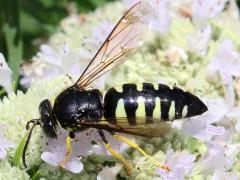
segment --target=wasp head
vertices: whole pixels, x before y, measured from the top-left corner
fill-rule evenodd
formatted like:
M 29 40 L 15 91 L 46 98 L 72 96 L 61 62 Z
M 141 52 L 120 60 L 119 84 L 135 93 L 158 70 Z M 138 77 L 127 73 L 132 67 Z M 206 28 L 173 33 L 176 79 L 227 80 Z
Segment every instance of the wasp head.
M 56 126 L 57 123 L 52 114 L 52 107 L 50 101 L 47 99 L 46 99 L 42 101 L 39 106 L 40 122 L 43 130 L 46 136 L 50 137 L 51 138 L 55 138 L 57 137 L 57 133 Z
M 29 132 L 27 136 L 22 155 L 22 160 L 25 167 L 27 167 L 25 158 L 26 156 L 26 152 L 28 145 L 30 141 L 33 130 L 36 125 L 40 125 L 42 128 L 46 136 L 52 138 L 56 138 L 57 136 L 56 126 L 56 122 L 52 115 L 52 108 L 51 104 L 49 100 L 45 99 L 40 103 L 39 108 L 40 118 L 38 119 L 33 119 L 27 122 L 26 127 L 27 130 L 29 130 Z

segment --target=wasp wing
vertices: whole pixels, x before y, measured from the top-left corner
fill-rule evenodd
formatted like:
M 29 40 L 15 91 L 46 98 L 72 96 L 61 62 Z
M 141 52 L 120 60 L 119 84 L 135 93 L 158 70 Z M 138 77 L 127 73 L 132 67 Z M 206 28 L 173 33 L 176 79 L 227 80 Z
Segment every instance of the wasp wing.
M 84 88 L 88 86 L 95 80 L 114 67 L 119 64 L 126 60 L 126 56 L 133 52 L 135 49 L 141 45 L 143 41 L 143 37 L 147 30 L 150 23 L 149 19 L 149 15 L 152 11 L 152 8 L 150 4 L 146 3 L 140 1 L 137 3 L 126 12 L 114 28 L 93 58 L 79 78 L 76 83 L 80 88 Z
M 101 129 L 114 132 L 118 132 L 123 133 L 135 135 L 147 137 L 162 137 L 167 135 L 173 131 L 173 129 L 171 125 L 171 123 L 157 119 L 148 118 L 146 122 L 146 118 L 137 118 L 137 122 L 135 125 L 129 124 L 128 120 L 125 116 L 124 118 L 117 118 L 112 121 L 109 121 L 105 119 L 103 119 L 99 121 L 93 121 L 85 120 L 81 121 L 81 127 L 88 127 L 92 128 Z

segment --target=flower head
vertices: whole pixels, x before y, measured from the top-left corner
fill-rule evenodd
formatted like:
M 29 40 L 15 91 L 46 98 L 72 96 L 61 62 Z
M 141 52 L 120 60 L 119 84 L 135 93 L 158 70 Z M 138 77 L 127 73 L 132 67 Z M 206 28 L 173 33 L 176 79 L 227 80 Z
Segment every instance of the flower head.
M 207 174 L 211 173 L 215 171 L 219 171 L 226 172 L 230 169 L 231 169 L 234 163 L 234 160 L 239 152 L 239 145 L 234 144 L 228 145 L 221 144 L 216 142 L 208 142 L 207 145 L 207 151 L 205 155 L 200 159 L 199 164 L 201 171 Z
M 174 152 L 173 150 L 169 150 L 167 153 L 166 160 L 166 165 L 172 170 L 169 172 L 163 171 L 159 169 L 158 168 L 157 173 L 161 175 L 164 178 L 162 179 L 172 180 L 176 180 L 176 179 L 180 180 L 184 180 L 185 176 L 187 176 L 191 174 L 193 168 L 194 162 L 196 158 L 195 156 L 185 151 L 181 152 Z
M 198 29 L 194 35 L 188 36 L 188 40 L 189 46 L 190 51 L 195 53 L 197 55 L 201 56 L 205 56 L 207 52 L 208 44 L 211 38 L 212 33 L 212 29 L 211 26 L 206 26 L 208 27 Z
M 208 107 L 208 111 L 202 115 L 184 120 L 182 127 L 182 133 L 190 135 L 198 139 L 207 141 L 211 139 L 214 136 L 219 135 L 223 135 L 225 132 L 225 128 L 221 126 L 212 125 L 212 123 L 215 123 L 221 120 L 224 116 L 227 111 L 227 107 L 225 105 L 224 101 L 221 99 L 218 99 L 214 100 L 209 100 L 207 103 Z
M 75 77 L 80 74 L 80 73 L 83 69 L 84 65 L 84 61 L 82 61 L 82 66 L 80 66 L 80 62 L 81 62 L 79 53 L 74 51 L 69 48 L 67 44 L 62 44 L 58 46 L 60 47 L 56 50 L 47 45 L 42 45 L 41 47 L 41 51 L 33 58 L 33 62 L 30 64 L 23 64 L 22 69 L 22 75 L 25 75 L 24 76 L 21 81 L 21 84 L 25 86 L 29 86 L 32 80 L 35 79 L 46 78 L 55 77 L 61 75 L 65 75 L 67 74 L 71 76 Z
M 220 76 L 222 81 L 225 85 L 229 85 L 232 81 L 233 77 L 239 77 L 240 75 L 240 57 L 239 53 L 235 50 L 234 49 L 234 45 L 231 39 L 226 39 L 225 40 L 221 42 L 214 57 L 211 61 L 208 67 L 208 74 L 209 78 L 211 78 L 215 75 L 219 73 Z
M 154 8 L 153 17 L 151 20 L 151 25 L 153 30 L 157 31 L 160 35 L 165 35 L 168 31 L 169 33 L 171 22 L 171 18 L 169 8 L 170 10 L 170 1 L 168 0 L 153 0 L 152 3 Z
M 206 25 L 207 21 L 212 18 L 218 15 L 224 8 L 225 4 L 228 1 L 226 0 L 197 0 L 193 1 L 192 5 L 193 19 L 196 24 L 201 25 Z
M 72 146 L 72 152 L 69 161 L 65 164 L 64 168 L 74 173 L 79 173 L 84 169 L 81 159 L 83 156 L 87 156 L 92 154 L 105 155 L 111 155 L 106 149 L 102 143 L 101 144 L 102 140 L 98 133 L 96 129 L 90 129 L 76 134 L 74 139 L 71 144 Z M 42 138 L 43 144 L 43 152 L 41 156 L 42 160 L 43 160 L 47 163 L 58 167 L 65 157 L 66 151 L 65 141 L 69 132 L 61 128 L 58 128 L 58 135 L 57 139 L 47 138 Z M 113 148 L 117 151 L 121 153 L 128 148 L 128 146 L 114 139 L 108 132 L 104 132 L 107 139 Z

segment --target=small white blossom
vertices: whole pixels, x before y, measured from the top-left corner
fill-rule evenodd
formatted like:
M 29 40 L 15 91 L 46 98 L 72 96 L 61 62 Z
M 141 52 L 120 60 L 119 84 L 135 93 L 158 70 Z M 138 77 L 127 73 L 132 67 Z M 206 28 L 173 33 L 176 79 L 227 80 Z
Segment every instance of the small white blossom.
M 107 166 L 102 169 L 99 173 L 97 177 L 97 180 L 115 180 L 117 175 L 120 171 L 122 169 L 122 165 L 118 164 L 112 167 L 109 167 Z
M 69 75 L 75 77 L 80 74 L 85 66 L 86 61 L 80 59 L 80 57 L 79 53 L 70 49 L 67 45 L 68 44 L 63 44 L 59 45 L 59 46 L 57 50 L 56 50 L 47 45 L 42 45 L 40 49 L 42 50 L 37 54 L 37 56 L 33 58 L 33 62 L 30 64 L 23 64 L 22 69 L 21 69 L 23 77 L 20 82 L 23 85 L 27 87 L 31 84 L 32 80 L 37 79 L 48 78 L 55 77 L 61 75 Z
M 207 52 L 208 44 L 211 38 L 211 32 L 212 34 L 211 26 L 208 26 L 204 28 L 197 29 L 196 33 L 190 36 L 188 36 L 188 42 L 190 51 L 194 52 L 197 55 L 201 56 L 205 56 Z
M 154 11 L 152 15 L 153 17 L 151 20 L 151 25 L 152 29 L 159 33 L 161 35 L 163 35 L 169 32 L 171 23 L 171 18 L 169 8 L 170 10 L 170 1 L 168 0 L 153 0 L 151 1 L 154 9 Z
M 212 18 L 213 18 L 219 14 L 224 8 L 225 4 L 228 1 L 226 0 L 196 0 L 192 1 L 192 10 L 193 20 L 195 23 L 196 24 L 202 26 L 206 25 L 207 21 Z
M 194 162 L 196 158 L 195 156 L 185 151 L 181 152 L 175 152 L 172 150 L 167 151 L 166 162 L 165 164 L 172 170 L 168 172 L 167 172 L 160 169 L 157 170 L 157 174 L 160 174 L 163 180 L 184 180 L 184 177 L 190 175 L 192 171 L 194 163 Z M 156 180 L 158 179 L 156 178 L 155 178 Z
M 233 144 L 229 145 L 225 144 L 222 145 L 218 143 L 214 142 L 208 142 L 207 145 L 207 151 L 206 153 L 200 161 L 199 163 L 201 171 L 207 174 L 211 173 L 215 171 L 219 171 L 226 172 L 230 169 L 231 169 L 239 152 L 239 145 L 235 145 Z
M 231 83 L 233 78 L 233 76 L 238 77 L 240 76 L 240 56 L 238 52 L 234 50 L 234 45 L 231 39 L 225 39 L 219 46 L 215 55 L 208 66 L 208 70 L 207 71 L 209 78 L 213 78 L 217 73 L 219 73 L 222 80 L 225 85 L 227 85 Z
M 10 68 L 8 66 L 2 53 L 0 53 L 0 86 L 4 87 L 7 92 L 7 93 L 11 93 L 13 91 L 12 86 L 12 81 L 11 76 L 12 72 Z
M 215 171 L 213 175 L 211 180 L 228 180 L 226 179 L 233 180 L 239 180 L 239 178 L 236 173 L 232 172 L 225 172 L 217 170 L 218 171 Z
M 184 120 L 182 127 L 182 132 L 185 134 L 190 135 L 198 139 L 207 141 L 211 140 L 212 136 L 219 135 L 223 135 L 225 132 L 225 128 L 221 126 L 214 126 L 211 124 L 221 120 L 227 112 L 228 110 L 223 99 L 219 98 L 220 99 L 210 100 L 207 101 L 208 111 L 200 116 L 193 117 L 188 119 Z
M 98 133 L 95 129 L 90 129 L 83 132 L 77 133 L 75 138 L 72 142 L 72 152 L 71 156 L 69 160 L 65 165 L 64 168 L 74 173 L 80 173 L 83 169 L 83 165 L 81 162 L 81 157 L 83 156 L 87 156 L 93 154 L 100 154 L 111 155 L 106 149 L 102 142 L 102 140 Z M 66 152 L 66 145 L 65 145 L 67 134 L 68 136 L 68 131 L 59 128 L 59 131 L 57 139 L 47 138 L 43 138 L 43 146 L 44 144 L 43 151 L 44 151 L 41 156 L 42 160 L 49 164 L 53 165 L 54 166 L 59 166 L 60 164 L 63 160 L 65 156 Z M 106 138 L 111 145 L 113 149 L 114 149 L 120 153 L 130 147 L 125 144 L 114 139 L 108 132 L 104 131 Z M 98 143 L 93 145 L 92 142 Z
M 149 1 L 145 0 L 145 2 L 149 3 L 153 7 L 153 11 L 151 14 L 151 15 L 148 20 L 149 21 L 151 22 L 151 26 L 150 27 L 161 35 L 163 35 L 169 32 L 171 21 L 170 10 L 169 12 L 170 6 L 170 1 L 168 0 L 151 0 Z M 124 5 L 127 9 L 129 8 L 138 2 L 140 1 L 138 0 L 122 0 Z
M 96 53 L 96 50 L 98 50 L 107 37 L 111 32 L 114 27 L 114 24 L 109 22 L 110 21 L 104 21 L 100 23 L 97 26 L 92 29 L 92 33 L 91 36 L 88 36 L 84 37 L 83 42 L 83 49 L 88 47 L 84 47 L 86 46 L 90 46 L 91 57 L 93 57 L 94 53 Z
M 7 155 L 7 151 L 5 151 L 9 148 L 15 147 L 14 146 L 14 144 L 12 142 L 5 138 L 2 132 L 2 130 L 4 127 L 5 126 L 0 126 L 0 131 L 1 129 L 0 136 L 0 159 L 2 159 L 6 157 Z
M 29 87 L 32 81 L 36 79 L 48 78 L 55 77 L 61 75 L 69 75 L 74 78 L 77 78 L 81 74 L 88 64 L 93 57 L 97 50 L 106 38 L 111 31 L 114 26 L 106 21 L 99 24 L 100 25 L 92 29 L 92 36 L 87 37 L 83 38 L 83 46 L 79 50 L 75 50 L 68 47 L 66 43 L 61 44 L 55 49 L 47 45 L 42 45 L 39 52 L 37 54 L 33 59 L 32 63 L 24 63 L 21 69 L 21 73 L 23 77 L 20 82 L 24 87 Z M 105 81 L 106 75 L 103 75 L 98 81 L 94 82 L 96 87 L 103 87 Z
M 200 162 L 201 170 L 202 171 L 206 173 L 210 173 L 216 170 L 224 171 L 224 165 L 225 160 L 224 153 L 224 148 L 220 145 L 216 143 L 212 142 L 208 142 L 207 145 L 207 152 L 203 158 L 202 158 Z
M 127 8 L 125 9 L 128 9 L 134 5 L 135 4 L 139 2 L 139 0 L 122 0 L 123 5 Z

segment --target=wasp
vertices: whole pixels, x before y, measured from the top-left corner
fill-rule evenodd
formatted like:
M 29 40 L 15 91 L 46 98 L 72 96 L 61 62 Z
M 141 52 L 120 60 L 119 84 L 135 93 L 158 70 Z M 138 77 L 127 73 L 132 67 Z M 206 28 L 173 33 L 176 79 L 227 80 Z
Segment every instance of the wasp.
M 118 133 L 117 132 L 146 137 L 162 137 L 170 128 L 168 121 L 200 115 L 208 110 L 207 106 L 196 96 L 177 87 L 170 88 L 169 86 L 162 84 L 143 83 L 140 87 L 135 84 L 123 84 L 121 91 L 114 88 L 107 90 L 104 96 L 98 89 L 91 88 L 91 83 L 113 68 L 127 59 L 126 57 L 135 50 L 142 44 L 143 37 L 149 25 L 148 16 L 153 11 L 151 5 L 140 1 L 130 8 L 122 17 L 113 29 L 78 79 L 74 84 L 63 91 L 56 97 L 53 106 L 48 99 L 43 100 L 39 106 L 40 119 L 29 120 L 25 128 L 30 129 L 23 151 L 22 160 L 25 167 L 27 167 L 25 159 L 26 150 L 29 143 L 33 128 L 37 125 L 41 126 L 46 136 L 52 138 L 57 138 L 58 134 L 57 129 L 57 125 L 69 131 L 69 135 L 66 139 L 66 154 L 59 166 L 64 166 L 71 156 L 71 142 L 74 138 L 76 132 L 80 132 L 94 127 L 98 132 L 104 143 L 107 150 L 116 158 L 122 162 L 130 174 L 132 168 L 128 161 L 120 154 L 114 150 L 108 142 L 103 130 L 110 132 L 116 139 L 125 143 L 136 149 L 147 159 L 155 165 L 161 168 L 170 171 L 168 167 L 158 162 L 153 158 L 147 154 L 135 143 Z

